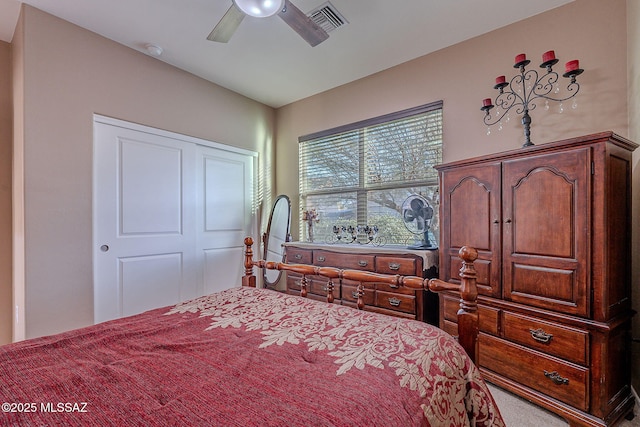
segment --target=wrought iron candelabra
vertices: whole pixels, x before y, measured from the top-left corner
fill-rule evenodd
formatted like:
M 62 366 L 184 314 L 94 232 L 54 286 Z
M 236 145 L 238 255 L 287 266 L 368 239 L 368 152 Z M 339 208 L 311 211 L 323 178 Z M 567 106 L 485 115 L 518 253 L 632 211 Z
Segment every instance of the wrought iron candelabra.
M 543 54 L 543 61 L 539 66 L 547 71 L 541 77 L 536 69 L 526 70 L 526 66 L 532 61 L 527 59 L 525 54 L 516 55 L 514 67 L 520 70 L 508 83 L 505 76 L 497 76 L 494 88 L 499 91 L 494 104 L 490 98 L 484 99 L 481 109 L 485 113 L 484 122 L 488 127 L 502 122 L 503 118 L 508 117 L 509 112 L 514 109 L 517 114 L 522 114 L 522 124 L 524 129 L 525 141 L 523 147 L 534 145 L 530 139 L 531 117 L 529 112 L 536 108 L 535 100 L 544 99 L 546 105 L 550 101 L 563 102 L 576 96 L 580 88 L 575 78 L 585 70 L 579 68 L 579 60 L 573 60 L 566 63 L 565 70 L 562 76 L 570 79 L 567 89 L 569 95 L 565 97 L 555 97 L 559 90 L 558 82 L 559 76 L 557 72 L 553 71 L 553 67 L 558 61 L 553 50 Z M 490 111 L 495 107 L 500 107 L 494 113 Z
M 380 246 L 384 244 L 383 239 L 378 234 L 379 230 L 377 226 L 361 225 L 355 226 L 343 226 L 333 225 L 333 236 L 328 241 L 329 244 L 340 243 L 347 244 L 355 242 L 361 244 L 371 244 L 376 246 Z

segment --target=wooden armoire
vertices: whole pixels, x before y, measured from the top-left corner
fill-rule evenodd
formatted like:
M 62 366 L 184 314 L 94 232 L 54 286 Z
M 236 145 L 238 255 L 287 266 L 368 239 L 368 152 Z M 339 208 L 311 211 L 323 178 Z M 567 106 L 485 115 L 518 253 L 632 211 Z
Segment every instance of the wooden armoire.
M 479 344 L 479 365 L 486 379 L 564 417 L 571 426 L 608 426 L 631 413 L 634 403 L 630 382 L 631 360 L 631 211 L 632 151 L 638 146 L 610 131 L 451 163 L 439 165 L 441 200 L 440 278 L 446 281 L 456 281 L 461 264 L 457 253 L 462 245 L 478 248 L 479 258 L 475 263 L 478 274 L 480 331 Z M 443 293 L 440 299 L 440 326 L 451 333 L 456 331 L 457 298 Z

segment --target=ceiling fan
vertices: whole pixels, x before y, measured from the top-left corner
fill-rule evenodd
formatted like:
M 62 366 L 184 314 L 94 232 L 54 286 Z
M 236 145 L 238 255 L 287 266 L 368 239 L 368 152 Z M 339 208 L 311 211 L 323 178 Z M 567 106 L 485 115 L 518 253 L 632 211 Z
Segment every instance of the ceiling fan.
M 316 46 L 329 37 L 325 30 L 315 23 L 299 9 L 288 0 L 232 0 L 231 6 L 206 39 L 212 41 L 224 43 L 228 42 L 246 15 L 262 18 L 272 16 L 276 14 L 281 18 L 306 41 L 312 46 Z

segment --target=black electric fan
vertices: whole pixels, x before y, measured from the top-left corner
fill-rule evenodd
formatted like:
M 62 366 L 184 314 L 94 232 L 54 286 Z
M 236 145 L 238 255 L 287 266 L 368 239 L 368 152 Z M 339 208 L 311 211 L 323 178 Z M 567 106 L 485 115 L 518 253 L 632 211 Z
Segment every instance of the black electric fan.
M 405 226 L 409 231 L 415 235 L 415 243 L 407 247 L 410 249 L 434 249 L 429 238 L 429 230 L 433 218 L 434 212 L 433 208 L 429 203 L 426 198 L 418 194 L 412 194 L 403 202 L 402 209 L 402 215 Z

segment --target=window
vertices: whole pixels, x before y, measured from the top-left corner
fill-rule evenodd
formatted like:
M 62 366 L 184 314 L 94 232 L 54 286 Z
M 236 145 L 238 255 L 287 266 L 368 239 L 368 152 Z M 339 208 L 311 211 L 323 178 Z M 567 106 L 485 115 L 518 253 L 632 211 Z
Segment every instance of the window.
M 424 237 L 410 231 L 403 221 L 402 204 L 411 194 L 419 194 L 426 198 L 435 213 L 430 226 L 429 240 L 435 245 L 438 227 L 438 175 L 433 166 L 442 162 L 442 101 L 434 103 L 321 132 L 299 138 L 299 183 L 300 205 L 302 209 L 317 209 L 319 221 L 314 228 L 314 238 L 317 242 L 333 240 L 333 226 L 344 227 L 362 225 L 377 226 L 382 241 L 387 244 L 415 244 Z M 300 237 L 307 239 L 306 223 L 301 222 Z

